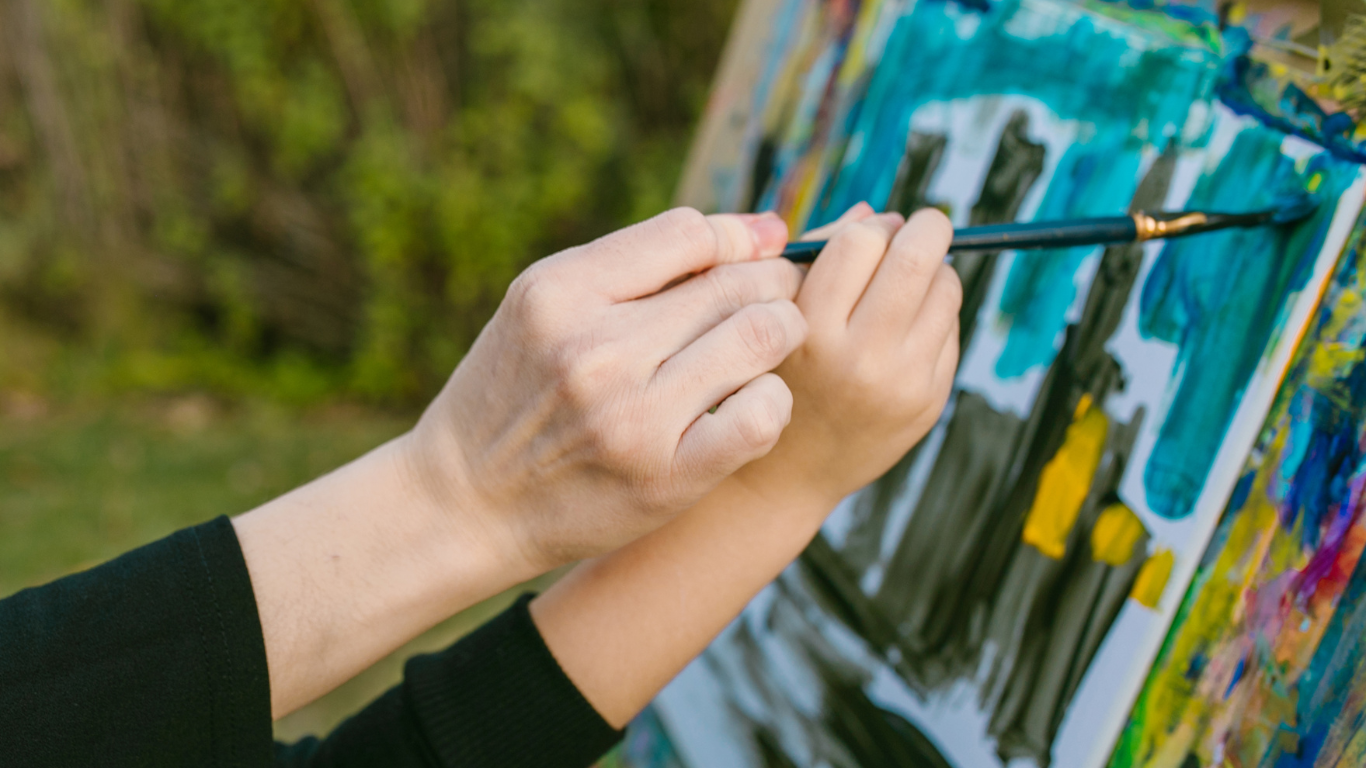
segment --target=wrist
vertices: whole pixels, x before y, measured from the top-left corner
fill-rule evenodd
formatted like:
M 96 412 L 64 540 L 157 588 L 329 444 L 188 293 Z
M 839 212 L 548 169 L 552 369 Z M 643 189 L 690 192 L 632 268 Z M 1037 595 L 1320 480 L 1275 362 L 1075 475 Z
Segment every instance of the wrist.
M 406 510 L 425 522 L 425 529 L 455 552 L 471 555 L 488 570 L 506 574 L 517 583 L 538 576 L 547 569 L 537 567 L 508 523 L 508 515 L 479 492 L 472 481 L 461 448 L 453 438 L 426 434 L 413 430 L 396 439 L 392 444 L 394 463 Z
M 733 476 L 765 509 L 787 510 L 787 514 L 818 518 L 821 523 L 848 493 L 836 485 L 816 463 L 797 453 L 796 443 L 806 444 L 808 440 L 794 440 L 785 435 L 783 441 L 767 456 L 744 467 Z
M 432 493 L 413 471 L 411 437 L 400 437 L 341 468 L 233 520 L 256 598 L 269 665 L 273 714 L 278 718 L 321 695 L 454 613 L 527 579 L 527 570 L 489 530 L 467 496 Z
M 754 509 L 781 516 L 786 520 L 801 527 L 810 528 L 812 536 L 845 495 L 818 480 L 812 474 L 794 470 L 791 464 L 778 460 L 770 461 L 766 458 L 743 467 L 729 481 L 741 489 L 750 498 L 749 506 Z

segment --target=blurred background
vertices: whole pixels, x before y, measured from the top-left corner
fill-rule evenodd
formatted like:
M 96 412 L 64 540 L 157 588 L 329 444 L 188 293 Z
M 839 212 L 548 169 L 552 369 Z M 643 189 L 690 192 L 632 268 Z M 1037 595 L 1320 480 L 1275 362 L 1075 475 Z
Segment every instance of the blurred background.
M 97 563 L 189 524 L 244 511 L 403 432 L 456 365 L 516 274 L 533 260 L 667 208 L 737 0 L 5 0 L 0 3 L 0 597 Z M 510 603 L 510 594 L 457 617 L 326 699 L 276 726 L 281 738 L 320 733 L 398 678 L 402 656 L 447 643 Z

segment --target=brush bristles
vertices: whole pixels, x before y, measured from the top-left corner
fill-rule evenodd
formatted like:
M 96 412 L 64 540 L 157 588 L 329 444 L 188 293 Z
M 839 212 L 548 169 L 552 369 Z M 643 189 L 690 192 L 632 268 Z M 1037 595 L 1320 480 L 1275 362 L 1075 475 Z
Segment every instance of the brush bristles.
M 1354 15 L 1348 19 L 1340 39 L 1324 50 L 1320 60 L 1320 70 L 1325 79 L 1327 95 L 1340 104 L 1343 110 L 1359 115 L 1366 106 L 1366 18 Z

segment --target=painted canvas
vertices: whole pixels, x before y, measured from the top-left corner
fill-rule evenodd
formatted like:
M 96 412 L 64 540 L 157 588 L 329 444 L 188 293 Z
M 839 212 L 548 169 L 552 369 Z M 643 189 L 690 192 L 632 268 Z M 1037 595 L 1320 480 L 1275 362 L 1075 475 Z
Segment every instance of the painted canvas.
M 1361 516 L 1366 475 L 1366 255 L 1357 232 L 1254 450 L 1112 760 L 1111 766 L 1273 766 L 1280 768 L 1357 766 L 1366 764 L 1366 564 L 1360 556 L 1366 543 L 1366 520 Z
M 682 187 L 681 200 L 714 210 L 776 209 L 798 229 L 830 220 L 860 199 L 886 209 L 943 208 L 960 225 L 1120 213 L 1132 209 L 1258 210 L 1291 193 L 1309 192 L 1323 202 L 1314 217 L 1294 227 L 1213 234 L 1161 245 L 959 255 L 953 263 L 964 283 L 963 362 L 949 409 L 930 436 L 878 482 L 843 502 L 812 546 L 660 697 L 636 742 L 653 745 L 637 766 L 1102 766 L 1120 737 L 1133 766 L 1226 736 L 1232 717 L 1190 681 L 1193 658 L 1218 682 L 1243 669 L 1267 691 L 1280 683 L 1247 667 L 1278 656 L 1233 660 L 1263 635 L 1223 633 L 1218 614 L 1201 621 L 1189 597 L 1177 627 L 1191 627 L 1187 646 L 1170 640 L 1131 723 L 1130 710 L 1215 529 L 1230 542 L 1229 497 L 1257 498 L 1247 462 L 1285 372 L 1355 227 L 1365 187 L 1353 134 L 1248 57 L 1236 30 L 1220 31 L 1185 7 L 1155 11 L 1053 0 L 1009 0 L 979 5 L 931 0 L 755 0 L 745 5 Z M 1338 547 L 1300 522 L 1284 524 L 1305 548 Z M 1329 526 L 1322 502 L 1311 525 Z M 1341 671 L 1356 656 L 1320 664 Z

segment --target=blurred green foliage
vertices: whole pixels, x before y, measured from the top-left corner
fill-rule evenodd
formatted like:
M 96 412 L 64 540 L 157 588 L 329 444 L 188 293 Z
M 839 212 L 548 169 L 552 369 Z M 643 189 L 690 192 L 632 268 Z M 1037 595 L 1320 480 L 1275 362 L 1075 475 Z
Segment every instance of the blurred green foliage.
M 433 392 L 460 359 L 516 274 L 533 260 L 666 208 L 736 0 L 9 0 L 0 6 L 0 388 L 69 397 L 108 392 L 205 390 L 230 397 L 262 395 L 291 404 L 354 397 L 384 403 L 415 403 Z
M 51 412 L 39 400 L 0 402 L 0 597 L 103 562 L 135 547 L 220 515 L 242 513 L 349 461 L 407 429 L 410 420 L 394 415 L 339 406 L 303 414 L 262 401 L 226 409 L 208 397 L 197 396 Z

